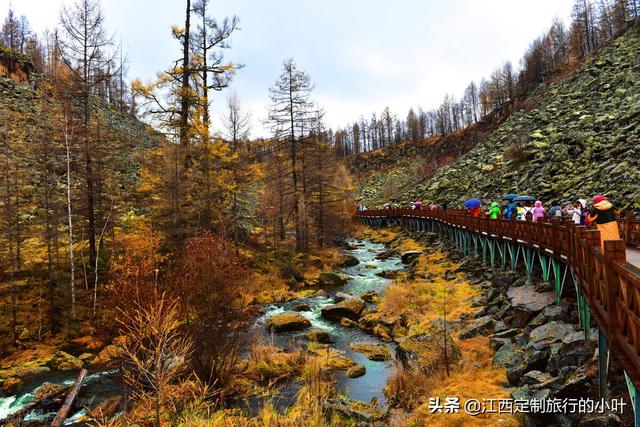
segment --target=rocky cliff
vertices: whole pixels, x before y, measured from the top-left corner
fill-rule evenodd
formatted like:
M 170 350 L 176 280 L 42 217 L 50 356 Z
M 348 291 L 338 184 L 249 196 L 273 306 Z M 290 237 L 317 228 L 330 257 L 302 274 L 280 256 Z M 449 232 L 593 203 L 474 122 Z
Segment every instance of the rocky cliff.
M 468 197 L 479 197 L 487 201 L 498 199 L 504 193 L 530 194 L 548 202 L 552 199 L 567 201 L 577 197 L 589 197 L 603 192 L 623 207 L 640 208 L 640 35 L 637 29 L 632 29 L 581 65 L 576 72 L 566 79 L 544 85 L 526 101 L 527 108 L 516 111 L 481 142 L 446 166 L 440 167 L 432 177 L 403 189 L 392 196 L 402 202 L 419 199 L 446 201 L 452 206 L 460 204 Z M 371 194 L 380 179 L 374 175 L 363 183 L 359 194 L 366 203 L 379 203 Z

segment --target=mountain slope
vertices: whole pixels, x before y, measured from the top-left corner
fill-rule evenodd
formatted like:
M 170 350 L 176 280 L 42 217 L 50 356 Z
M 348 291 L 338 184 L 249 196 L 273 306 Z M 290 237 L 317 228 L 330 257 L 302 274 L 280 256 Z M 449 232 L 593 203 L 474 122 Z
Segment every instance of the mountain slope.
M 589 197 L 601 192 L 606 194 L 623 207 L 640 207 L 640 35 L 637 30 L 630 30 L 581 66 L 577 72 L 565 80 L 548 85 L 532 95 L 527 101 L 534 106 L 526 111 L 516 111 L 482 142 L 451 164 L 439 169 L 432 178 L 396 194 L 395 198 L 403 202 L 419 199 L 446 201 L 452 206 L 461 204 L 469 196 L 479 197 L 487 201 L 497 199 L 504 193 L 513 192 L 531 194 L 546 202 L 556 199 L 568 201 L 577 197 Z

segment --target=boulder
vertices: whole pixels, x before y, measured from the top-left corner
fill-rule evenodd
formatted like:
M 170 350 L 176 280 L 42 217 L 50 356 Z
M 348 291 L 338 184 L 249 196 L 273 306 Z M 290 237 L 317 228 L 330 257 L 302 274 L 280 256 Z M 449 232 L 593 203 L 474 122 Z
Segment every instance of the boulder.
M 373 342 L 353 342 L 349 344 L 349 348 L 353 351 L 362 353 L 366 355 L 368 359 L 375 361 L 380 361 L 389 360 L 391 357 L 391 353 L 387 346 Z
M 560 321 L 553 321 L 537 327 L 530 332 L 529 337 L 531 346 L 536 349 L 547 347 L 552 343 L 562 341 L 563 337 L 576 333 L 574 325 Z
M 494 327 L 495 323 L 494 319 L 490 316 L 485 316 L 473 320 L 461 330 L 459 335 L 461 339 L 468 339 L 474 337 L 478 335 L 487 335 L 492 332 Z
M 347 299 L 355 298 L 355 296 L 344 292 L 337 292 L 334 296 L 333 298 L 335 302 L 339 302 L 343 301 Z
M 55 369 L 59 371 L 77 370 L 83 368 L 83 362 L 77 358 L 63 351 L 56 351 L 51 358 L 47 363 L 50 368 Z
M 348 318 L 344 317 L 340 319 L 340 324 L 342 327 L 349 328 L 355 328 L 359 326 L 356 322 Z
M 401 260 L 403 264 L 407 264 L 411 263 L 414 259 L 418 258 L 423 252 L 422 251 L 414 250 L 408 250 L 410 251 L 406 251 L 401 254 Z
M 500 367 L 508 369 L 518 366 L 524 358 L 523 352 L 515 347 L 512 343 L 507 343 L 498 349 L 493 358 L 493 363 L 492 361 L 494 367 Z
M 535 285 L 525 285 L 523 286 L 510 288 L 507 292 L 512 307 L 522 309 L 532 314 L 540 312 L 545 308 L 555 303 L 555 296 L 554 292 L 550 292 L 540 293 L 535 291 Z
M 369 291 L 362 294 L 361 297 L 364 301 L 371 303 L 374 303 L 380 300 L 380 297 L 377 292 L 373 291 Z
M 0 379 L 17 378 L 23 379 L 22 378 L 34 376 L 39 375 L 50 372 L 50 368 L 43 366 L 19 366 L 4 370 L 0 371 Z
M 296 312 L 286 312 L 281 314 L 275 315 L 268 319 L 266 325 L 268 330 L 274 332 L 300 331 L 311 326 L 311 322 L 307 318 Z
M 393 257 L 397 257 L 400 253 L 397 249 L 392 249 L 385 251 L 375 256 L 375 259 L 380 260 L 386 260 Z
M 357 401 L 344 398 L 337 398 L 329 401 L 330 407 L 331 409 L 346 419 L 359 421 L 368 425 L 373 425 L 377 421 L 383 420 L 388 414 L 382 411 L 376 406 Z
M 313 295 L 313 297 L 325 297 L 327 296 L 327 292 L 325 290 L 321 289 L 318 289 Z
M 346 253 L 341 255 L 339 263 L 339 267 L 343 268 L 355 266 L 359 264 L 360 262 L 356 257 L 350 254 Z
M 318 282 L 320 286 L 341 286 L 346 284 L 348 280 L 345 276 L 332 272 L 323 272 L 319 274 Z
M 304 304 L 299 304 L 294 307 L 293 308 L 292 310 L 297 312 L 308 311 L 312 311 L 310 306 L 308 305 L 310 304 L 302 303 Z
M 327 331 L 320 329 L 313 329 L 308 331 L 305 336 L 309 341 L 314 342 L 326 344 L 334 343 L 330 335 Z
M 120 346 L 115 344 L 112 344 L 105 347 L 92 361 L 92 365 L 105 365 L 110 367 L 115 365 L 120 354 L 121 353 Z
M 553 305 L 544 308 L 529 324 L 530 327 L 534 328 L 542 325 L 549 322 L 565 318 L 566 310 L 564 307 L 557 305 Z
M 54 394 L 60 393 L 61 391 L 66 389 L 66 387 L 61 385 L 47 382 L 45 382 L 35 391 L 34 396 L 34 400 L 38 401 L 47 397 Z
M 445 335 L 442 326 L 434 323 L 430 327 L 428 332 L 409 336 L 400 341 L 396 350 L 398 358 L 407 369 L 416 369 L 426 373 L 432 372 L 444 366 L 445 354 Z M 455 363 L 461 358 L 461 351 L 447 332 L 446 337 L 446 359 L 451 364 Z
M 6 378 L 2 383 L 2 390 L 6 396 L 13 396 L 18 394 L 23 385 L 23 380 L 18 378 Z
M 527 372 L 535 370 L 542 371 L 546 369 L 547 364 L 549 357 L 549 350 L 535 351 L 530 350 L 524 354 L 523 360 L 517 365 L 507 369 L 507 378 L 510 383 L 514 385 L 520 384 L 523 380 L 523 375 Z
M 322 316 L 331 320 L 337 320 L 341 318 L 347 318 L 351 320 L 357 321 L 365 308 L 365 304 L 363 300 L 354 297 L 354 298 L 347 299 L 336 304 L 326 306 L 321 309 Z
M 384 270 L 376 273 L 376 276 L 388 279 L 392 279 L 392 280 L 397 278 L 400 272 L 399 270 Z
M 351 378 L 357 378 L 362 376 L 366 374 L 366 368 L 363 366 L 358 364 L 352 367 L 347 370 L 347 376 Z

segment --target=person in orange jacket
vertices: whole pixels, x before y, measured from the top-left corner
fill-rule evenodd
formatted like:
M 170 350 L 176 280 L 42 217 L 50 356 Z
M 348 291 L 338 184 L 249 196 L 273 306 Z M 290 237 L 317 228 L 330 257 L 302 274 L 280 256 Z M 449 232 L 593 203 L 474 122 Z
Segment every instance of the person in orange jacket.
M 594 209 L 589 216 L 589 223 L 595 223 L 597 228 L 600 232 L 601 249 L 604 250 L 604 240 L 619 240 L 620 238 L 616 217 L 620 212 L 602 195 L 596 195 L 593 200 Z

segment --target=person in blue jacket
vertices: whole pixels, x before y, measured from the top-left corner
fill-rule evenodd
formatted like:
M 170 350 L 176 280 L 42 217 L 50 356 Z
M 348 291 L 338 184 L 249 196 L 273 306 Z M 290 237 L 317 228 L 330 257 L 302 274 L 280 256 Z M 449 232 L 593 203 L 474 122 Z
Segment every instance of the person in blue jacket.
M 509 202 L 504 211 L 504 218 L 507 219 L 511 219 L 516 217 L 517 213 L 517 208 L 513 201 L 509 201 Z

